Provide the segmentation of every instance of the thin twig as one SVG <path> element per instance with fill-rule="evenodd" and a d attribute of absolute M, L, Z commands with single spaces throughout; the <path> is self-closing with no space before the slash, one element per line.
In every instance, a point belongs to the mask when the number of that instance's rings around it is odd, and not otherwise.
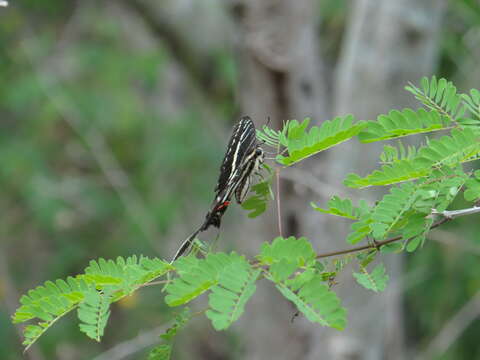
<path fill-rule="evenodd" d="M 280 168 L 275 169 L 276 177 L 276 194 L 277 212 L 277 216 L 279 235 L 281 237 L 283 237 L 282 225 L 281 212 L 280 188 Z"/>

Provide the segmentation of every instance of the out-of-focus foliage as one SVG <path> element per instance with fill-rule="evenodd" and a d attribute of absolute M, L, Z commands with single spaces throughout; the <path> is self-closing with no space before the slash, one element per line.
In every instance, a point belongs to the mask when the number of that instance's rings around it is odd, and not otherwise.
<path fill-rule="evenodd" d="M 479 266 L 479 254 L 471 251 L 468 244 L 474 248 L 480 246 L 477 226 L 468 222 L 467 219 L 460 219 L 457 223 L 445 226 L 445 230 L 456 235 L 455 239 L 465 239 L 465 244 L 458 246 L 430 246 L 408 258 L 407 268 L 418 276 L 408 288 L 406 299 L 407 315 L 408 343 L 420 349 L 426 347 L 449 320 L 475 295 L 480 284 L 478 276 Z M 449 1 L 440 40 L 442 50 L 438 74 L 452 80 L 462 92 L 477 86 L 479 80 L 478 61 L 480 54 L 478 46 L 480 34 L 480 6 L 476 0 Z M 470 359 L 480 357 L 480 350 L 478 346 L 477 335 L 480 330 L 480 322 L 476 319 L 465 330 L 440 359 L 445 360 Z M 458 198 L 452 206 L 460 208 L 466 204 L 463 199 Z M 443 239 L 441 234 L 432 233 L 431 237 L 439 240 Z"/>
<path fill-rule="evenodd" d="M 171 54 L 163 42 L 109 8 L 92 1 L 24 0 L 10 2 L 10 7 L 0 9 L 0 148 L 1 227 L 0 250 L 8 259 L 9 275 L 20 293 L 47 279 L 78 273 L 91 257 L 112 257 L 134 253 L 155 254 L 154 246 L 163 249 L 162 236 L 168 236 L 173 225 L 192 215 L 198 202 L 209 203 L 222 148 L 219 138 L 212 139 L 212 130 L 203 105 L 191 101 L 190 93 L 176 84 Z M 461 247 L 431 245 L 408 259 L 408 269 L 426 274 L 410 285 L 407 300 L 408 341 L 415 348 L 425 346 L 445 323 L 479 288 L 478 257 Z M 477 0 L 452 0 L 439 39 L 442 48 L 439 75 L 452 79 L 460 89 L 478 88 L 480 12 Z M 132 216 L 99 166 L 85 137 L 92 128 L 100 131 L 113 155 L 118 159 L 152 218 L 150 227 L 155 236 L 152 240 Z M 105 336 L 104 347 L 136 335 L 139 329 L 153 327 L 164 321 L 164 306 L 158 300 L 158 289 L 146 289 L 141 296 L 134 295 L 114 305 L 109 322 L 116 328 L 116 337 Z M 320 41 L 328 66 L 335 63 L 341 48 L 343 32 L 351 2 L 334 0 L 320 2 Z M 101 351 L 101 347 L 78 335 L 78 326 L 69 320 L 57 324 L 39 344 L 46 358 L 67 357 L 81 348 L 86 359 Z M 235 93 L 235 69 L 234 54 L 224 47 L 214 52 L 214 63 L 219 71 L 208 75 L 224 93 L 222 101 L 212 105 L 226 118 L 230 118 L 235 108 L 231 94 Z M 0 359 L 22 359 L 20 342 L 10 322 L 11 310 L 3 306 L 8 295 L 12 295 L 4 279 L 0 279 Z M 480 325 L 476 320 L 441 360 L 478 359 L 478 336 Z M 469 227 L 468 221 L 461 219 L 448 229 L 479 247 L 478 229 Z M 81 121 L 77 131 L 68 123 L 71 115 L 59 109 L 52 99 L 66 99 Z M 48 92 L 38 82 L 39 73 L 54 82 Z M 170 100 L 173 92 L 183 100 L 179 105 Z M 457 199 L 453 206 L 464 207 L 463 200 Z M 113 172 L 122 185 L 123 175 Z"/>
<path fill-rule="evenodd" d="M 191 316 L 190 309 L 186 306 L 182 311 L 175 315 L 174 324 L 166 330 L 164 334 L 160 335 L 160 337 L 163 341 L 163 343 L 157 346 L 150 351 L 149 355 L 148 360 L 168 360 L 171 358 L 172 348 L 173 343 L 175 338 L 177 334 L 188 322 Z"/>
<path fill-rule="evenodd" d="M 225 143 L 211 129 L 216 126 L 220 135 L 230 124 L 206 118 L 203 104 L 193 100 L 189 86 L 175 81 L 170 51 L 148 31 L 134 22 L 133 17 L 107 4 L 50 0 L 40 1 L 10 1 L 9 7 L 0 9 L 0 75 L 2 82 L 0 89 L 0 189 L 1 229 L 0 249 L 8 261 L 10 280 L 20 293 L 45 279 L 78 273 L 92 257 L 113 257 L 135 253 L 167 256 L 168 249 L 164 241 L 175 224 L 195 222 L 195 209 L 211 201 L 217 169 Z M 109 324 L 129 324 L 117 327 L 116 341 L 106 335 L 103 346 L 136 336 L 139 330 L 157 326 L 165 321 L 166 310 L 153 290 L 119 301 L 112 309 Z M 39 343 L 46 358 L 60 358 L 62 353 L 81 350 L 86 359 L 102 350 L 79 335 L 78 327 L 66 322 L 57 326 Z M 2 307 L 7 296 L 17 301 L 0 276 L 0 359 L 22 359 L 20 342 L 9 320 L 13 309 Z M 222 68 L 215 75 L 216 84 L 232 89 L 233 58 L 224 51 L 217 56 Z M 231 119 L 233 105 L 228 95 L 223 103 L 213 104 L 212 111 L 225 119 Z M 112 157 L 119 166 L 110 168 Z"/>

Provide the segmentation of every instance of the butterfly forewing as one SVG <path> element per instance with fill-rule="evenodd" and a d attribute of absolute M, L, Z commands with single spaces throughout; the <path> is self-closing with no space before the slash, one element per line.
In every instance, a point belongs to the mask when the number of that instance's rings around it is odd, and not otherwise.
<path fill-rule="evenodd" d="M 221 165 L 220 174 L 215 190 L 217 196 L 225 192 L 228 186 L 230 186 L 237 180 L 239 170 L 244 162 L 244 157 L 254 149 L 256 144 L 255 131 L 255 127 L 249 116 L 243 116 L 233 129 L 232 135 L 228 144 L 225 156 Z"/>

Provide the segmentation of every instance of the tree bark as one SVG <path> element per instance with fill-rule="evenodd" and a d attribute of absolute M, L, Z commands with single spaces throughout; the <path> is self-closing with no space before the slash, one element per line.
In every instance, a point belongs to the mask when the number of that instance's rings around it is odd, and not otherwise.
<path fill-rule="evenodd" d="M 417 107 L 415 101 L 403 88 L 409 81 L 418 82 L 421 76 L 428 76 L 434 71 L 438 53 L 438 38 L 445 2 L 434 0 L 359 0 L 353 4 L 336 76 L 335 87 L 335 114 L 353 113 L 360 119 L 375 119 L 377 115 L 393 108 Z M 322 329 L 315 329 L 316 336 L 325 336 L 328 346 L 325 354 L 325 343 L 316 343 L 307 359 L 315 359 L 321 351 L 330 359 L 405 359 L 402 296 L 402 260 L 400 256 L 391 256 L 381 259 L 386 262 L 391 281 L 386 292 L 375 296 L 356 286 L 352 279 L 343 279 L 340 294 L 349 312 L 349 325 L 345 332 L 336 334 Z M 349 172 L 365 174 L 372 169 L 381 150 L 381 144 L 365 146 L 350 141 L 330 158 L 329 182 L 338 185 Z M 332 222 L 329 227 L 329 244 L 343 244 L 346 231 Z"/>
<path fill-rule="evenodd" d="M 323 69 L 319 56 L 318 39 L 316 33 L 317 11 L 313 0 L 261 0 L 231 1 L 231 9 L 240 35 L 237 49 L 239 61 L 240 87 L 239 100 L 242 113 L 250 115 L 256 122 L 257 126 L 265 122 L 267 118 L 271 119 L 269 126 L 277 129 L 282 127 L 283 121 L 294 118 L 301 120 L 308 116 L 318 120 L 326 117 L 325 101 L 326 93 Z M 243 331 L 246 341 L 244 358 L 255 360 L 270 359 L 286 360 L 303 358 L 307 344 L 308 336 L 304 327 L 304 319 L 290 320 L 296 311 L 278 292 L 275 288 L 266 282 L 262 282 L 258 287 L 257 292 L 249 303 L 247 311 L 242 319 Z M 306 200 L 292 194 L 292 184 L 282 181 L 282 202 L 289 205 L 282 213 L 283 235 L 300 235 L 301 231 L 296 214 L 301 208 L 305 208 Z M 263 239 L 270 239 L 279 235 L 276 217 L 272 216 L 263 229 L 253 229 L 252 234 L 264 234 Z M 251 246 L 258 250 L 258 243 L 251 242 Z"/>
<path fill-rule="evenodd" d="M 342 115 L 350 112 L 362 119 L 374 119 L 376 115 L 395 107 L 412 106 L 412 99 L 402 90 L 409 81 L 416 81 L 434 70 L 438 49 L 437 39 L 445 2 L 432 0 L 359 0 L 353 3 L 346 34 L 334 81 L 333 114 Z M 310 116 L 317 120 L 325 119 L 330 110 L 325 107 L 327 96 L 315 28 L 314 6 L 312 1 L 245 1 L 232 2 L 232 8 L 242 36 L 239 48 L 241 81 L 240 102 L 244 113 L 251 115 L 260 122 L 269 115 L 277 126 L 283 120 Z M 348 276 L 341 276 L 336 288 L 350 313 L 348 328 L 342 333 L 309 324 L 303 318 L 289 324 L 284 318 L 294 311 L 273 291 L 263 288 L 253 298 L 244 320 L 245 324 L 249 359 L 273 358 L 278 359 L 405 359 L 402 318 L 401 258 L 397 256 L 385 259 L 392 283 L 384 294 L 374 296 L 358 286 Z M 317 242 L 318 248 L 333 249 L 343 245 L 347 229 L 313 214 L 298 193 L 293 197 L 292 186 L 285 186 L 281 201 L 289 208 L 284 210 L 282 221 L 286 229 L 284 235 L 306 235 Z M 326 175 L 329 184 L 339 187 L 346 174 L 352 171 L 362 173 L 373 167 L 380 148 L 373 146 L 361 146 L 352 142 L 344 145 L 330 155 L 328 165 L 315 159 L 309 171 Z M 252 326 L 258 316 L 262 317 L 261 325 Z"/>

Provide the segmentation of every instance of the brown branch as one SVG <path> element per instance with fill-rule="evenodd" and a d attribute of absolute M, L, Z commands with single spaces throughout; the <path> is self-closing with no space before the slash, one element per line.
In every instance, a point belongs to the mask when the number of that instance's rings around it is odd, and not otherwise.
<path fill-rule="evenodd" d="M 398 236 L 382 241 L 381 241 L 370 244 L 365 245 L 342 250 L 323 253 L 317 254 L 316 259 L 330 257 L 337 256 L 350 253 L 376 248 L 380 248 L 381 246 L 401 240 L 402 240 L 403 236 Z M 435 228 L 451 220 L 451 218 L 445 217 L 433 224 L 430 228 L 431 229 Z M 409 241 L 413 238 L 410 238 L 406 241 Z"/>

